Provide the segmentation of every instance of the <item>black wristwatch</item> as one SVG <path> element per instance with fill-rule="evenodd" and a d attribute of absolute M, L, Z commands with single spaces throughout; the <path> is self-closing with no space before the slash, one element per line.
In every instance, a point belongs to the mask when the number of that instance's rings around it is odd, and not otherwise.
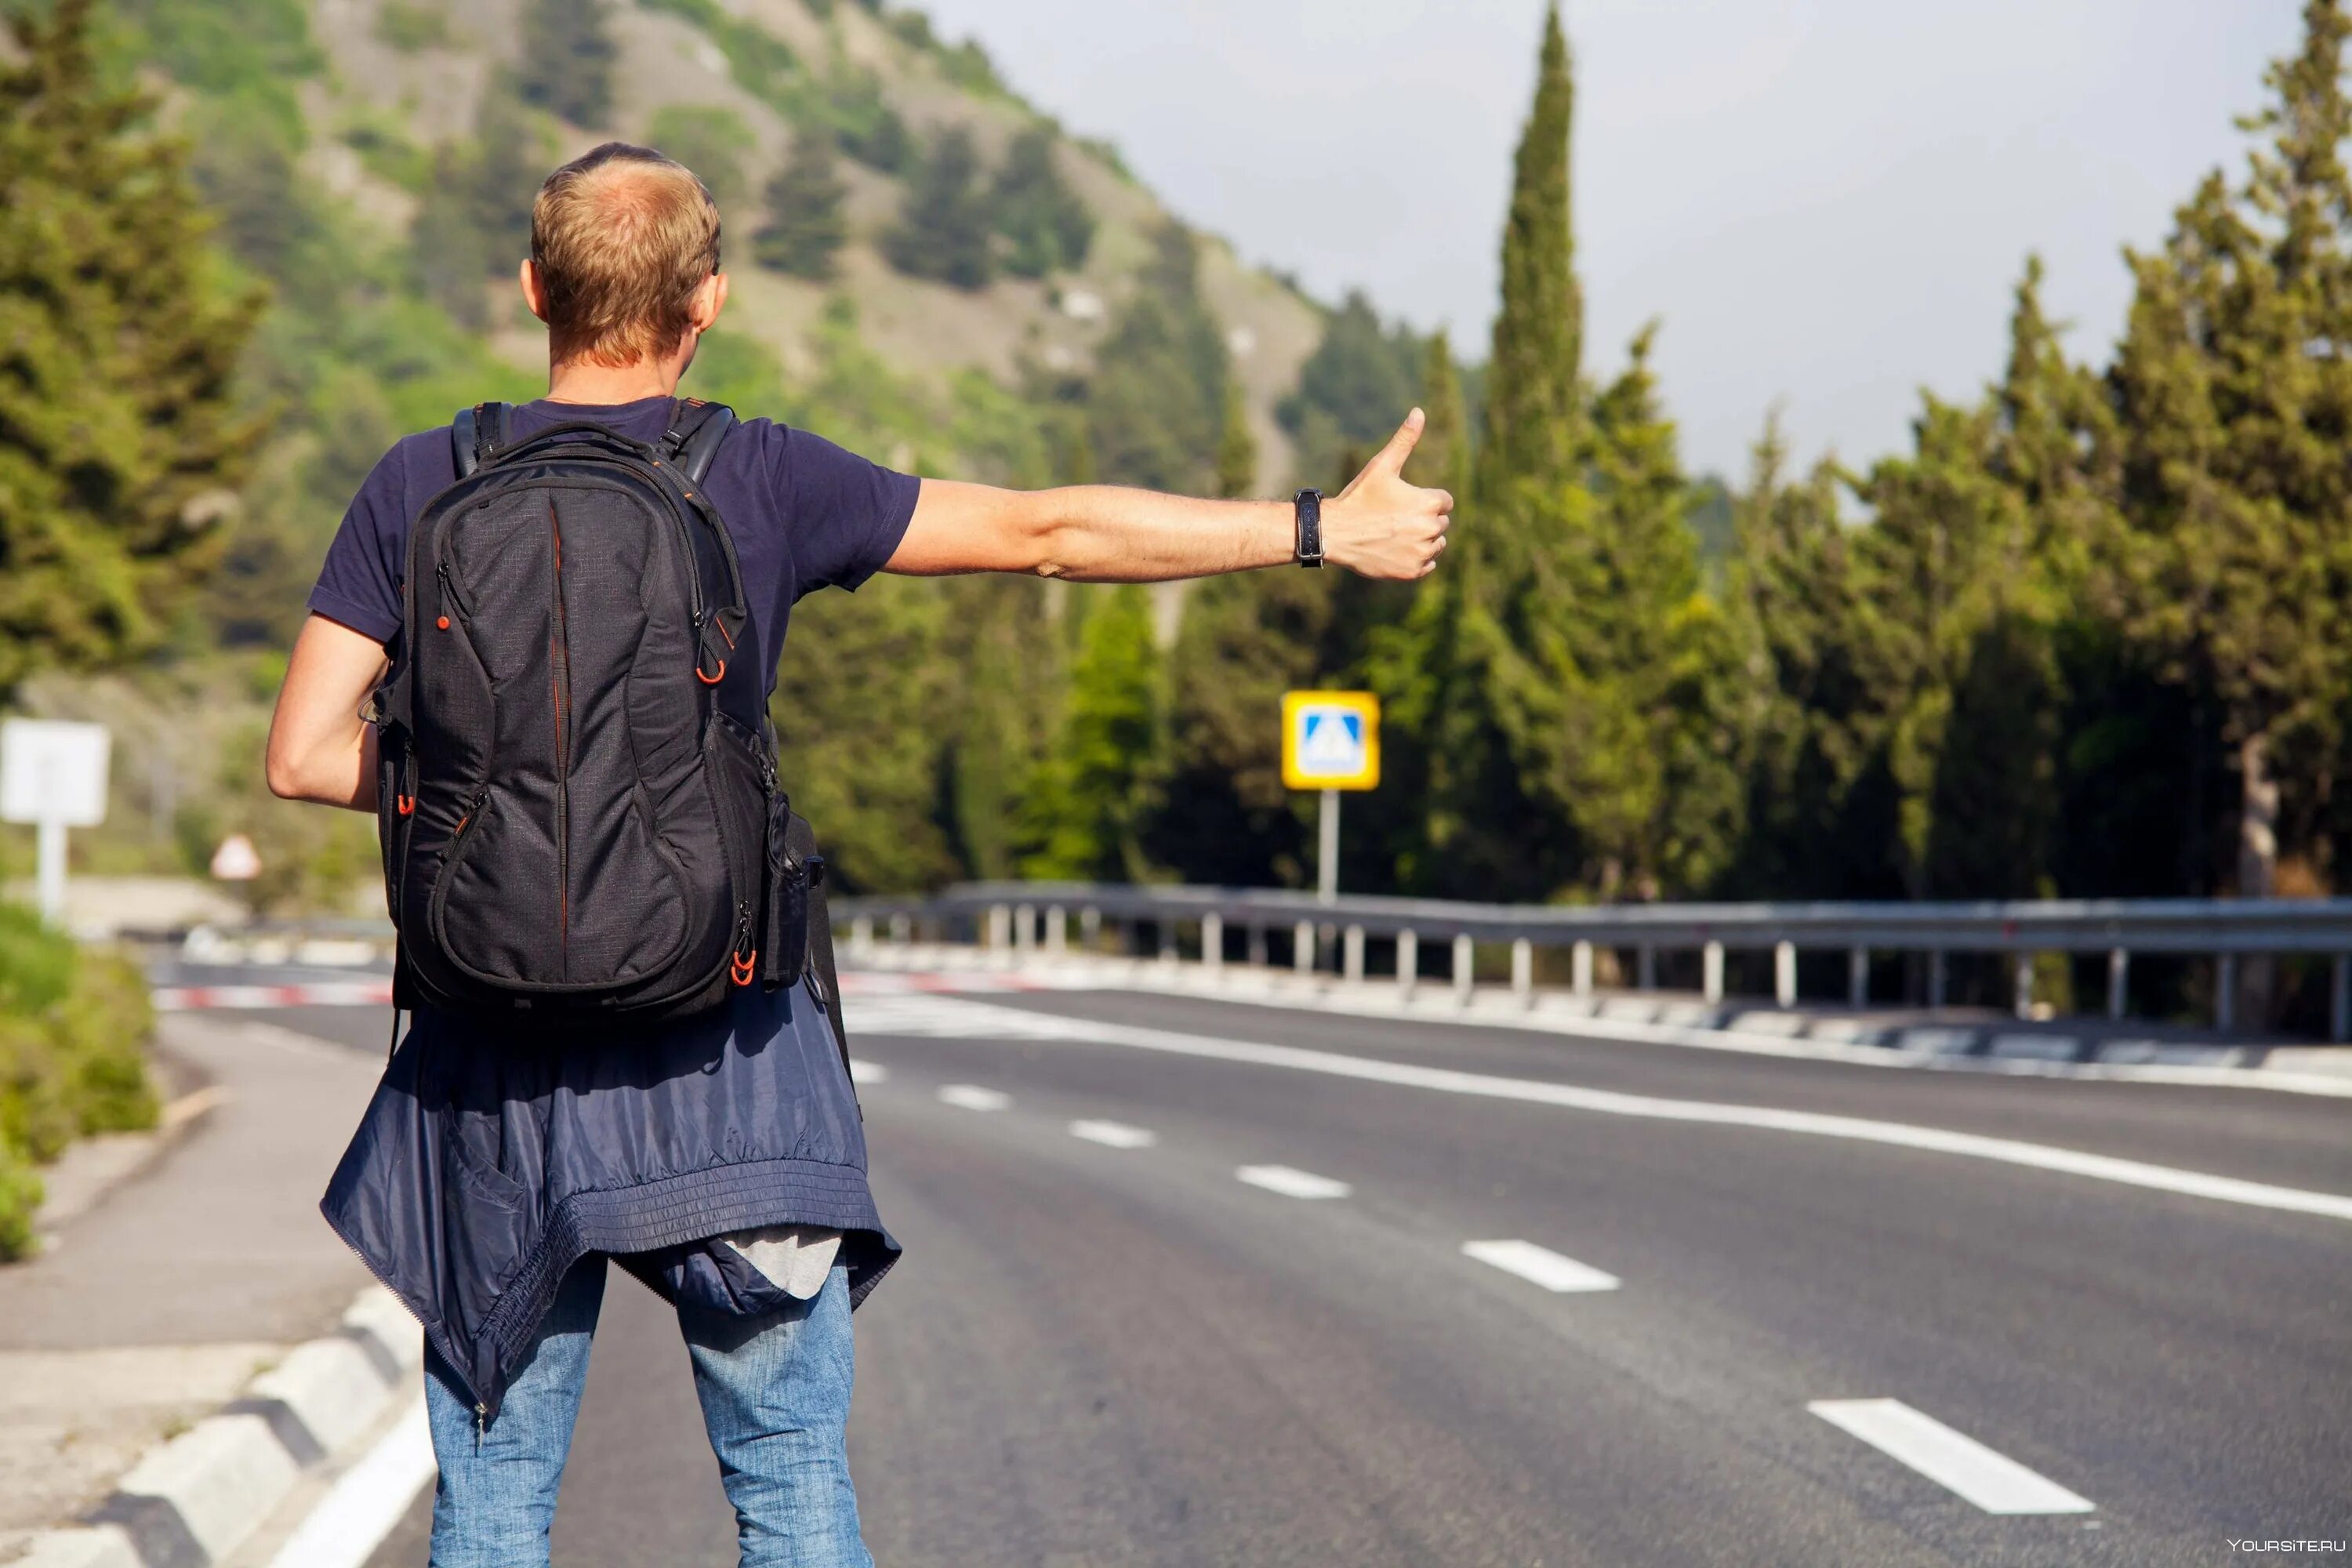
<path fill-rule="evenodd" d="M 1296 563 L 1302 567 L 1319 569 L 1325 564 L 1320 511 L 1323 496 L 1318 489 L 1308 488 L 1298 490 L 1294 499 L 1296 523 Z"/>

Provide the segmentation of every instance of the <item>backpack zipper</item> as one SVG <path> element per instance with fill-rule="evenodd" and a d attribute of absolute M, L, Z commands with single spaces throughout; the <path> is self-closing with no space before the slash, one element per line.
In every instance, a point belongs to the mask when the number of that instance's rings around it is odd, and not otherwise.
<path fill-rule="evenodd" d="M 567 721 L 570 712 L 568 628 L 565 614 L 562 573 L 561 523 L 552 496 L 548 496 L 552 558 L 551 590 L 551 681 L 556 757 L 555 837 L 558 854 L 560 974 L 569 980 L 568 940 L 569 847 L 568 788 L 570 757 Z"/>

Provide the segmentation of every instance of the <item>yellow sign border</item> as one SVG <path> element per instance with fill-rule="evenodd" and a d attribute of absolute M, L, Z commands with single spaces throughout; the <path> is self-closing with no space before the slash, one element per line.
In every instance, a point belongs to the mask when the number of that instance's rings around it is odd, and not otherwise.
<path fill-rule="evenodd" d="M 1363 691 L 1296 690 L 1282 695 L 1282 777 L 1286 788 L 1304 791 L 1336 790 L 1368 791 L 1378 786 L 1381 768 L 1380 703 L 1376 694 Z M 1354 774 L 1326 777 L 1304 774 L 1297 766 L 1298 710 L 1308 706 L 1353 711 L 1362 717 L 1365 726 L 1365 766 Z"/>

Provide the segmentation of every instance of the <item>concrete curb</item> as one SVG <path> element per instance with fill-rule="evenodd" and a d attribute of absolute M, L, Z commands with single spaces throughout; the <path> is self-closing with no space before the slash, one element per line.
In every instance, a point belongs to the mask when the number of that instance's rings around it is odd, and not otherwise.
<path fill-rule="evenodd" d="M 2004 1019 L 1894 1022 L 1730 1002 L 1716 1005 L 1669 994 L 1574 994 L 1540 987 L 1523 996 L 1493 985 L 1459 993 L 1444 982 L 1424 979 L 1407 994 L 1388 977 L 1351 981 L 1329 974 L 1070 952 L 994 951 L 945 943 L 877 943 L 845 952 L 845 973 L 887 984 L 903 973 L 915 989 L 974 990 L 1129 989 L 1375 1017 L 1415 1018 L 1871 1066 L 2269 1090 L 2352 1099 L 2352 1047 L 2243 1045 L 2033 1030 Z"/>
<path fill-rule="evenodd" d="M 389 1291 L 373 1285 L 355 1299 L 334 1333 L 304 1342 L 249 1384 L 238 1400 L 144 1454 L 79 1526 L 37 1534 L 16 1568 L 206 1568 L 224 1560 L 266 1520 L 304 1473 L 369 1431 L 415 1380 L 422 1360 L 422 1339 L 414 1319 Z"/>

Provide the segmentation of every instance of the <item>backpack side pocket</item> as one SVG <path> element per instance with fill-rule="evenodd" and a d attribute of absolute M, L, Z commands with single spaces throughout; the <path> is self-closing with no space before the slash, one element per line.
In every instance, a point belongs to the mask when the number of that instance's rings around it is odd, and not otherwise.
<path fill-rule="evenodd" d="M 762 988 L 772 991 L 788 988 L 802 977 L 807 950 L 810 882 L 809 859 L 791 830 L 793 820 L 788 796 L 779 788 L 769 795 L 765 841 L 766 879 L 760 958 Z"/>

